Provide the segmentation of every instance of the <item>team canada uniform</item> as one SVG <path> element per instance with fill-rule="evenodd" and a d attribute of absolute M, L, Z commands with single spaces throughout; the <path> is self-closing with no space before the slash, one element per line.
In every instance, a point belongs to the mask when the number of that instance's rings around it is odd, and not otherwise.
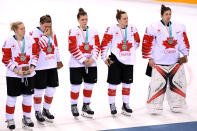
<path fill-rule="evenodd" d="M 109 103 L 111 108 L 111 112 L 112 114 L 116 114 L 117 113 L 116 109 L 115 104 L 116 89 L 118 84 L 122 83 L 122 87 L 123 107 L 123 111 L 126 109 L 130 109 L 125 111 L 131 113 L 132 111 L 129 107 L 129 102 L 130 88 L 131 84 L 133 81 L 133 65 L 134 65 L 136 61 L 135 52 L 136 50 L 139 46 L 140 40 L 139 35 L 136 28 L 133 25 L 129 24 L 126 28 L 122 29 L 117 25 L 114 25 L 110 27 L 108 27 L 104 35 L 101 45 L 101 56 L 104 61 L 106 62 L 108 49 L 112 50 L 111 51 L 111 55 L 109 56 L 110 60 L 113 63 L 109 66 L 108 71 L 108 78 L 107 82 L 109 83 L 108 93 L 109 99 Z M 127 34 L 127 38 L 125 41 L 125 32 Z M 127 29 L 126 31 L 124 30 Z"/>
<path fill-rule="evenodd" d="M 92 115 L 95 113 L 89 109 L 90 100 L 92 95 L 92 90 L 94 86 L 94 83 L 98 82 L 97 81 L 97 67 L 96 62 L 98 58 L 100 50 L 100 44 L 99 37 L 97 31 L 93 28 L 88 26 L 86 30 L 79 29 L 81 28 L 79 27 L 73 27 L 75 28 L 69 30 L 69 38 L 68 36 L 69 42 L 69 51 L 71 54 L 69 63 L 70 71 L 71 92 L 71 109 L 73 114 L 76 118 L 79 114 L 77 108 L 78 99 L 81 85 L 83 80 L 84 84 L 83 95 L 84 95 L 83 102 L 84 104 L 82 110 L 83 114 Z M 88 67 L 87 68 L 83 62 L 87 59 L 90 59 L 91 57 L 95 62 L 90 66 Z M 88 109 L 90 110 L 88 112 L 87 108 Z"/>
<path fill-rule="evenodd" d="M 165 91 L 166 93 L 168 102 L 172 111 L 176 112 L 180 112 L 183 108 L 186 103 L 185 101 L 186 93 L 185 95 L 186 89 L 186 81 L 184 69 L 183 65 L 180 65 L 178 62 L 180 55 L 187 56 L 189 55 L 189 50 L 190 46 L 188 40 L 185 28 L 185 26 L 181 24 L 173 22 L 169 22 L 167 26 L 164 25 L 163 21 L 159 21 L 147 27 L 146 32 L 143 39 L 142 52 L 143 58 L 148 59 L 152 59 L 156 65 L 154 69 L 153 69 L 148 65 L 146 73 L 148 76 L 152 76 L 150 86 L 149 94 L 147 104 L 148 102 L 148 108 L 151 113 L 160 113 L 164 107 L 162 107 Z M 172 34 L 170 37 L 170 29 Z"/>
<path fill-rule="evenodd" d="M 57 67 L 57 62 L 60 62 L 60 58 L 58 49 L 58 45 L 56 35 L 54 31 L 52 31 L 52 37 L 46 37 L 40 27 L 38 27 L 33 30 L 30 34 L 36 42 L 37 49 L 39 52 L 39 57 L 37 65 L 35 71 L 36 69 L 36 74 L 35 78 L 36 82 L 34 97 L 34 108 L 36 112 L 36 117 L 38 121 L 43 122 L 45 121 L 42 116 L 43 115 L 47 121 L 53 122 L 52 121 L 53 118 L 54 120 L 54 116 L 50 114 L 49 110 L 51 105 L 56 88 L 57 87 L 59 86 L 58 76 Z M 41 108 L 42 98 L 44 91 L 44 89 L 46 89 L 44 97 L 43 111 L 41 116 Z"/>
<path fill-rule="evenodd" d="M 7 92 L 6 113 L 6 119 L 8 123 L 8 128 L 13 129 L 15 128 L 14 120 L 13 115 L 14 115 L 15 105 L 17 97 L 18 96 L 22 95 L 23 97 L 22 105 L 24 118 L 23 119 L 23 125 L 27 121 L 25 120 L 30 119 L 30 127 L 33 127 L 33 123 L 30 118 L 31 117 L 32 96 L 34 92 L 34 78 L 35 72 L 34 70 L 31 74 L 24 76 L 20 76 L 13 71 L 16 67 L 19 71 L 22 71 L 22 68 L 25 67 L 31 68 L 31 66 L 36 66 L 38 59 L 38 53 L 36 49 L 36 45 L 34 40 L 30 37 L 28 36 L 24 36 L 23 41 L 19 42 L 16 40 L 16 36 L 11 36 L 13 37 L 8 38 L 5 42 L 2 49 L 3 56 L 2 61 L 5 65 L 7 68 L 6 76 L 7 86 Z M 22 48 L 24 48 L 24 52 L 22 54 Z M 25 44 L 25 46 L 22 45 Z"/>

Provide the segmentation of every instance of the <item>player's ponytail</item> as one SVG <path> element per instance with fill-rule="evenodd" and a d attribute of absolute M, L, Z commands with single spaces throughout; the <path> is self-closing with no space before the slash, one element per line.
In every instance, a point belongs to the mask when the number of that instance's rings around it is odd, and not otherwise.
<path fill-rule="evenodd" d="M 87 13 L 83 8 L 79 8 L 78 14 L 77 15 L 77 19 L 81 18 L 79 17 L 82 16 L 87 15 Z"/>
<path fill-rule="evenodd" d="M 166 7 L 166 6 L 162 4 L 161 7 L 161 15 L 162 15 L 167 11 L 171 11 L 171 8 L 170 7 Z"/>
<path fill-rule="evenodd" d="M 116 18 L 118 20 L 122 19 L 121 18 L 121 15 L 126 13 L 127 12 L 117 9 Z"/>

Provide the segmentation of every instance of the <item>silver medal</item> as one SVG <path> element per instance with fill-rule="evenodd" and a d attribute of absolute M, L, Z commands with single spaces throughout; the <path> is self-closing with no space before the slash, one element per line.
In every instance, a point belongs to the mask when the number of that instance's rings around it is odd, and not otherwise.
<path fill-rule="evenodd" d="M 48 47 L 47 50 L 48 53 L 51 53 L 52 52 L 52 48 L 50 47 Z"/>
<path fill-rule="evenodd" d="M 172 44 L 173 43 L 173 39 L 171 37 L 168 41 L 169 44 Z"/>
<path fill-rule="evenodd" d="M 85 45 L 84 48 L 87 52 L 89 49 L 89 45 Z"/>
<path fill-rule="evenodd" d="M 21 61 L 25 61 L 26 59 L 26 58 L 23 54 L 20 58 Z"/>
<path fill-rule="evenodd" d="M 122 47 L 123 50 L 126 50 L 127 49 L 127 45 L 124 44 Z"/>

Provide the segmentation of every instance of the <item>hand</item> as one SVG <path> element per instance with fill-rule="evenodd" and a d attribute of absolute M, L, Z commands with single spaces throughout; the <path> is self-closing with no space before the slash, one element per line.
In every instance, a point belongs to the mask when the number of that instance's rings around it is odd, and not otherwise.
<path fill-rule="evenodd" d="M 35 67 L 36 66 L 30 66 L 32 67 L 28 70 L 29 74 L 30 74 L 34 71 Z"/>
<path fill-rule="evenodd" d="M 88 63 L 89 59 L 87 59 L 82 63 L 85 64 L 87 67 L 88 65 Z"/>
<path fill-rule="evenodd" d="M 57 69 L 61 69 L 63 67 L 63 63 L 60 61 L 61 62 L 57 62 Z"/>
<path fill-rule="evenodd" d="M 187 56 L 185 56 L 180 58 L 179 57 L 178 63 L 181 64 L 186 63 L 188 61 Z"/>
<path fill-rule="evenodd" d="M 90 58 L 87 63 L 86 63 L 88 67 L 92 65 L 92 63 L 94 63 L 95 62 L 93 58 Z"/>
<path fill-rule="evenodd" d="M 18 71 L 17 67 L 16 69 L 15 67 L 13 71 L 18 75 L 23 76 L 23 71 Z"/>
<path fill-rule="evenodd" d="M 153 69 L 155 67 L 155 63 L 154 63 L 153 59 L 149 59 L 149 67 L 150 65 Z"/>
<path fill-rule="evenodd" d="M 44 35 L 48 37 L 51 33 L 51 29 L 50 28 L 46 28 L 44 31 Z"/>
<path fill-rule="evenodd" d="M 109 59 L 111 58 L 107 58 L 105 61 L 105 63 L 108 67 L 109 66 L 114 63 Z"/>

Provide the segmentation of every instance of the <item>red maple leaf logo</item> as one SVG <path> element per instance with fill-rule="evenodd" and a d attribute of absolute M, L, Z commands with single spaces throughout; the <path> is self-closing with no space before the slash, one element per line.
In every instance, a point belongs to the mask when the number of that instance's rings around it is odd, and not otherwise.
<path fill-rule="evenodd" d="M 52 44 L 50 45 L 52 49 L 52 52 L 48 53 L 50 52 L 47 51 L 48 45 L 43 48 L 43 52 L 45 52 L 47 54 L 45 55 L 54 54 L 54 50 L 55 50 L 54 46 Z"/>
<path fill-rule="evenodd" d="M 127 42 L 126 40 L 127 49 L 126 50 L 122 50 L 124 49 L 122 48 L 124 44 L 123 40 L 122 39 L 122 43 L 117 44 L 117 48 L 121 49 L 120 50 L 120 52 L 125 51 L 131 51 L 129 50 L 133 47 L 131 42 L 130 44 L 127 39 Z"/>
<path fill-rule="evenodd" d="M 17 65 L 28 64 L 29 64 L 30 59 L 30 55 L 26 55 L 26 53 L 24 53 L 25 58 L 26 57 L 25 61 L 21 61 L 20 57 L 21 57 L 22 54 L 20 53 L 18 54 L 20 55 L 14 58 L 16 60 L 13 60 L 19 64 Z"/>
<path fill-rule="evenodd" d="M 79 45 L 79 48 L 82 53 L 86 53 L 91 54 L 91 52 L 93 49 L 93 45 L 89 45 L 89 41 L 88 43 L 89 47 L 89 50 L 85 50 L 84 47 L 85 47 L 85 43 L 84 41 L 80 47 Z"/>
<path fill-rule="evenodd" d="M 175 47 L 177 44 L 177 40 L 174 40 L 174 38 L 171 39 L 173 39 L 173 43 L 171 44 L 167 41 L 170 40 L 170 37 L 168 37 L 167 40 L 163 41 L 163 45 L 167 48 L 165 49 L 171 48 L 175 48 Z"/>

